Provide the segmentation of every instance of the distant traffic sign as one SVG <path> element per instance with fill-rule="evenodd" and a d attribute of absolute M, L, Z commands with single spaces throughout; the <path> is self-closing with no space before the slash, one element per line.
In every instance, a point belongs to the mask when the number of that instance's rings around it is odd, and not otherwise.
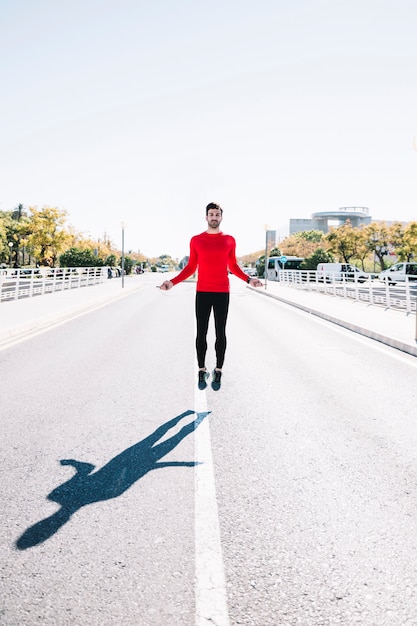
<path fill-rule="evenodd" d="M 279 260 L 280 260 L 280 262 L 284 265 L 287 261 L 287 257 L 284 255 L 282 255 Z"/>

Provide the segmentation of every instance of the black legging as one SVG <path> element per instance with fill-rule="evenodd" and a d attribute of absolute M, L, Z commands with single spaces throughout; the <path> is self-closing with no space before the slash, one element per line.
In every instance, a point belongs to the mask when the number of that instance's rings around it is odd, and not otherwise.
<path fill-rule="evenodd" d="M 229 293 L 209 292 L 197 292 L 195 304 L 197 327 L 196 345 L 198 365 L 200 369 L 205 367 L 205 359 L 207 348 L 207 341 L 206 339 L 211 311 L 213 308 L 214 314 L 216 339 L 215 343 L 216 359 L 216 367 L 221 369 L 224 362 L 226 347 L 226 322 L 228 313 L 229 301 Z"/>

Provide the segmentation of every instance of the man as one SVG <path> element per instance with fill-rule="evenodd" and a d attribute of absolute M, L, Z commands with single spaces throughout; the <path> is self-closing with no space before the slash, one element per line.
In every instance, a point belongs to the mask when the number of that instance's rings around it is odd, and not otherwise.
<path fill-rule="evenodd" d="M 216 366 L 213 372 L 212 388 L 217 391 L 220 387 L 221 378 L 226 348 L 226 323 L 228 311 L 230 290 L 228 275 L 228 269 L 239 278 L 254 287 L 262 287 L 262 282 L 256 278 L 248 277 L 241 269 L 237 263 L 235 253 L 236 243 L 234 238 L 220 231 L 220 226 L 223 214 L 222 208 L 217 204 L 209 203 L 206 208 L 206 219 L 208 226 L 206 231 L 191 238 L 190 246 L 190 254 L 188 263 L 180 273 L 171 280 L 164 281 L 159 289 L 168 290 L 175 285 L 191 276 L 198 269 L 198 276 L 195 306 L 197 325 L 196 348 L 199 371 L 198 387 L 204 390 L 209 374 L 206 369 L 205 362 L 207 347 L 207 334 L 210 315 L 213 308 L 216 338 L 215 344 L 216 360 Z"/>

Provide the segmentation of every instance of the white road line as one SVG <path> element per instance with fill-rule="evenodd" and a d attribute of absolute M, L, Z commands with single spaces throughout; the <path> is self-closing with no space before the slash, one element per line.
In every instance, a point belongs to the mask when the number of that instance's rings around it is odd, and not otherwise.
<path fill-rule="evenodd" d="M 209 416 L 207 415 L 195 432 L 195 459 L 197 463 L 195 473 L 195 551 L 196 587 L 195 591 L 196 605 L 196 626 L 229 626 L 226 587 L 220 537 L 220 533 L 211 444 Z M 207 414 L 207 399 L 206 392 L 196 389 L 195 396 L 195 412 L 200 415 Z"/>
<path fill-rule="evenodd" d="M 415 356 L 399 350 L 395 348 L 370 337 L 361 334 L 327 320 L 315 316 L 315 321 L 320 324 L 329 328 L 336 333 L 342 334 L 357 342 L 361 343 L 374 350 L 383 353 L 387 356 L 401 362 L 414 368 L 417 368 L 417 360 Z M 307 313 L 305 315 L 309 315 L 311 320 L 311 314 Z"/>
<path fill-rule="evenodd" d="M 330 329 L 335 332 L 348 336 L 353 340 L 382 353 L 403 363 L 411 366 L 417 368 L 417 358 L 411 354 L 405 352 L 401 352 L 398 348 L 393 347 L 386 343 L 380 342 L 375 339 L 359 333 L 336 323 L 293 306 L 285 302 L 275 301 L 289 309 L 296 314 L 303 316 L 310 320 L 314 320 L 314 322 Z M 249 288 L 249 290 L 255 291 L 255 288 Z"/>

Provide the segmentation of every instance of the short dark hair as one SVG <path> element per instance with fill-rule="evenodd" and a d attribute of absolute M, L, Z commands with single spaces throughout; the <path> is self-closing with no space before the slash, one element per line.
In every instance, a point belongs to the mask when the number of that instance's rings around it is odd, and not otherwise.
<path fill-rule="evenodd" d="M 223 211 L 219 204 L 213 203 L 212 202 L 208 204 L 206 208 L 206 216 L 208 215 L 208 211 L 211 210 L 219 210 L 221 213 L 222 215 Z"/>

